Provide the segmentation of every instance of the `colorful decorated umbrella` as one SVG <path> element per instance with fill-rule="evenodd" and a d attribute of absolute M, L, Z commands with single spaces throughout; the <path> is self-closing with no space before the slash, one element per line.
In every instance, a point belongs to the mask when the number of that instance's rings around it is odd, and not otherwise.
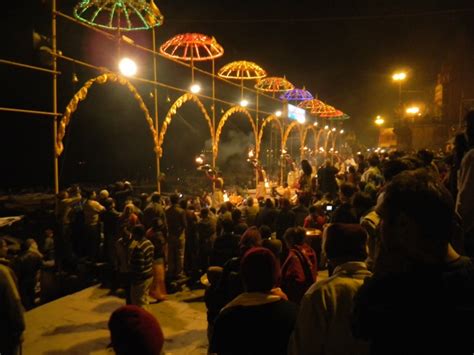
<path fill-rule="evenodd" d="M 280 98 L 281 100 L 294 101 L 306 101 L 311 100 L 313 99 L 313 95 L 308 91 L 305 88 L 301 89 L 296 88 L 292 90 L 290 90 L 281 95 Z"/>
<path fill-rule="evenodd" d="M 325 106 L 329 106 L 322 101 L 317 99 L 311 99 L 313 100 L 309 100 L 301 102 L 298 106 L 298 107 L 303 108 L 308 110 L 313 114 L 319 114 L 325 110 Z"/>
<path fill-rule="evenodd" d="M 334 112 L 325 112 L 320 114 L 319 116 L 322 118 L 326 118 L 330 120 L 345 120 L 350 118 L 350 116 L 346 114 L 341 111 L 336 109 Z"/>
<path fill-rule="evenodd" d="M 243 80 L 256 80 L 264 78 L 268 75 L 260 66 L 253 62 L 247 61 L 234 61 L 223 66 L 218 72 L 218 76 L 224 78 L 228 79 Z"/>
<path fill-rule="evenodd" d="M 187 61 L 205 61 L 214 59 L 220 57 L 224 54 L 224 48 L 218 43 L 214 37 L 210 37 L 206 35 L 197 33 L 186 33 L 177 35 L 165 42 L 160 48 L 160 52 L 165 56 L 169 58 Z"/>
<path fill-rule="evenodd" d="M 139 0 L 82 0 L 74 8 L 74 16 L 79 20 L 93 26 L 103 28 L 109 30 L 129 31 L 138 30 L 146 30 L 163 24 L 163 16 L 158 8 L 153 1 Z"/>
<path fill-rule="evenodd" d="M 244 93 L 243 95 L 244 87 L 244 80 L 256 80 L 261 79 L 267 76 L 267 72 L 254 62 L 246 61 L 234 61 L 223 66 L 218 72 L 218 76 L 222 78 L 238 80 L 242 81 L 241 82 L 241 97 L 242 103 L 244 100 Z M 257 99 L 258 101 L 258 94 Z"/>
<path fill-rule="evenodd" d="M 268 77 L 259 81 L 255 86 L 256 89 L 262 91 L 266 92 L 270 92 L 274 94 L 278 92 L 285 92 L 294 89 L 294 85 L 288 81 L 285 77 Z"/>

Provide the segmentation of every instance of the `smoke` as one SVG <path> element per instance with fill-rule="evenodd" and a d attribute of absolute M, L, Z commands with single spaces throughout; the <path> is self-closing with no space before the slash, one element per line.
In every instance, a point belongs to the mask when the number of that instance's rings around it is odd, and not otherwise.
<path fill-rule="evenodd" d="M 229 163 L 230 160 L 234 160 L 238 156 L 242 156 L 242 163 L 246 163 L 248 148 L 255 146 L 255 140 L 254 136 L 251 132 L 247 134 L 243 132 L 235 130 L 229 130 L 226 135 L 222 135 L 219 144 L 219 149 L 217 163 L 221 168 Z M 211 141 L 207 140 L 205 145 L 207 149 L 211 147 Z"/>

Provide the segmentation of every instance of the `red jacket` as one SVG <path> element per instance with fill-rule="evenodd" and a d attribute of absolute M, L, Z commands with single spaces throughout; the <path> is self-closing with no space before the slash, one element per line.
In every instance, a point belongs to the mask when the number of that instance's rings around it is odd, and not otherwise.
<path fill-rule="evenodd" d="M 317 261 L 315 252 L 309 245 L 305 244 L 301 245 L 294 245 L 290 250 L 287 258 L 282 267 L 281 278 L 281 287 L 288 296 L 289 300 L 294 302 L 299 303 L 304 294 L 311 285 L 316 281 L 317 273 Z"/>

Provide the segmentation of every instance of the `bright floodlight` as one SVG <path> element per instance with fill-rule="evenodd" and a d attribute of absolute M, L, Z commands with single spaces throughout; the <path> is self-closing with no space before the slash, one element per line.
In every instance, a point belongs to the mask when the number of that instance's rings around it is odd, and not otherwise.
<path fill-rule="evenodd" d="M 275 114 L 278 118 L 279 117 L 282 115 L 282 112 L 278 110 L 278 111 L 275 112 Z"/>
<path fill-rule="evenodd" d="M 392 79 L 395 81 L 402 81 L 406 79 L 407 75 L 405 72 L 397 72 L 392 75 Z"/>
<path fill-rule="evenodd" d="M 122 74 L 123 75 L 129 77 L 134 76 L 137 72 L 137 67 L 136 63 L 132 60 L 128 58 L 123 58 L 119 63 L 119 69 Z"/>
<path fill-rule="evenodd" d="M 244 99 L 240 101 L 240 106 L 245 107 L 247 107 L 249 103 L 247 100 Z"/>
<path fill-rule="evenodd" d="M 200 92 L 201 90 L 201 86 L 198 84 L 192 84 L 190 88 L 190 91 L 194 94 L 196 94 Z"/>
<path fill-rule="evenodd" d="M 329 126 L 327 125 L 323 128 L 326 130 L 330 129 L 329 128 Z"/>
<path fill-rule="evenodd" d="M 379 114 L 376 118 L 375 123 L 375 124 L 379 126 L 383 125 L 385 121 L 384 120 Z"/>
<path fill-rule="evenodd" d="M 415 106 L 411 107 L 410 107 L 406 109 L 406 113 L 408 114 L 412 114 L 414 115 L 419 113 L 420 112 L 420 108 Z"/>

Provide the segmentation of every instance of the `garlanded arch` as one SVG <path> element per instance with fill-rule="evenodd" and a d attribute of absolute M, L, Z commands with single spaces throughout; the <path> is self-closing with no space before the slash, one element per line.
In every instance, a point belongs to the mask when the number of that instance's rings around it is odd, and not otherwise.
<path fill-rule="evenodd" d="M 276 116 L 272 114 L 264 119 L 262 122 L 258 136 L 258 142 L 256 152 L 256 157 L 258 158 L 259 156 L 261 144 L 263 136 L 264 130 L 264 129 L 268 123 L 275 121 L 276 122 L 280 132 L 280 142 L 283 142 L 284 131 L 283 126 L 279 118 Z"/>
<path fill-rule="evenodd" d="M 318 134 L 318 133 L 317 129 L 313 126 L 306 126 L 308 127 L 304 128 L 302 135 L 302 141 L 301 145 L 302 149 L 303 149 L 306 143 L 306 139 L 309 131 L 311 131 L 313 132 L 313 136 L 315 141 L 315 145 L 316 145 L 316 141 Z"/>
<path fill-rule="evenodd" d="M 135 87 L 131 83 L 131 82 L 124 77 L 115 73 L 106 73 L 92 79 L 88 80 L 69 102 L 61 119 L 58 125 L 58 130 L 55 145 L 55 153 L 58 158 L 64 150 L 63 140 L 65 136 L 67 127 L 69 125 L 72 115 L 77 109 L 79 103 L 87 98 L 88 92 L 92 85 L 97 84 L 105 84 L 108 82 L 115 82 L 126 87 L 131 92 L 138 103 L 140 108 L 143 112 L 153 138 L 155 154 L 159 152 L 159 144 L 157 131 L 154 126 L 152 118 L 142 98 Z"/>
<path fill-rule="evenodd" d="M 295 121 L 293 121 L 286 129 L 283 136 L 282 144 L 282 148 L 283 150 L 286 146 L 287 141 L 291 132 L 295 127 L 298 129 L 300 137 L 300 143 L 302 140 L 302 132 L 301 125 L 299 122 Z"/>
<path fill-rule="evenodd" d="M 304 152 L 306 144 L 306 139 L 309 131 L 312 131 L 314 140 L 316 141 L 317 135 L 318 134 L 317 131 L 313 125 L 309 125 L 311 126 L 306 126 L 303 130 L 301 140 L 300 152 L 301 160 L 302 160 L 304 156 Z"/>
<path fill-rule="evenodd" d="M 191 101 L 197 104 L 200 110 L 203 114 L 208 124 L 210 131 L 211 139 L 214 143 L 214 131 L 212 121 L 204 106 L 197 96 L 190 93 L 186 93 L 180 97 L 173 103 L 168 112 L 166 116 L 160 131 L 159 138 L 158 151 L 161 157 L 163 153 L 162 149 L 162 145 L 169 125 L 170 125 L 172 119 L 177 112 L 177 110 L 187 102 Z"/>
<path fill-rule="evenodd" d="M 236 113 L 242 113 L 246 117 L 250 123 L 253 131 L 257 147 L 258 143 L 258 135 L 257 128 L 251 115 L 248 110 L 240 106 L 234 106 L 227 110 L 224 114 L 220 120 L 216 130 L 215 138 L 213 148 L 214 154 L 217 159 L 218 153 L 218 147 L 222 130 L 227 121 L 231 117 Z"/>

